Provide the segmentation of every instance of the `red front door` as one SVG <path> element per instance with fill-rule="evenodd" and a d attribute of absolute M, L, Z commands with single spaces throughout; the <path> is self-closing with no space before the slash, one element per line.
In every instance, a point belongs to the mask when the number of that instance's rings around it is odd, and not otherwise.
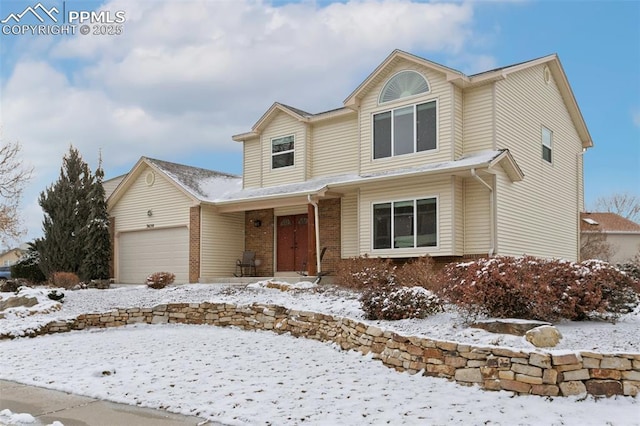
<path fill-rule="evenodd" d="M 306 270 L 306 266 L 308 243 L 308 219 L 306 214 L 282 216 L 277 217 L 277 271 L 301 271 Z"/>

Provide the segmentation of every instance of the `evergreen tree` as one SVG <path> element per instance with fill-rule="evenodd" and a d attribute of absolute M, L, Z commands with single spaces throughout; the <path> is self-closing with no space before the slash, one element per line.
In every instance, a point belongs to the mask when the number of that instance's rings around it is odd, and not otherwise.
<path fill-rule="evenodd" d="M 93 181 L 88 165 L 82 159 L 78 150 L 71 146 L 69 152 L 63 159 L 63 163 L 58 180 L 39 195 L 39 203 L 44 212 L 43 228 L 44 238 L 36 240 L 36 247 L 41 256 L 40 267 L 47 276 L 54 272 L 61 271 L 79 274 L 84 261 L 85 253 L 85 244 L 87 236 L 87 226 L 90 208 L 88 204 L 89 194 Z"/>
<path fill-rule="evenodd" d="M 89 212 L 84 250 L 85 256 L 81 271 L 81 275 L 85 280 L 96 279 L 107 279 L 110 277 L 109 270 L 109 262 L 111 255 L 111 249 L 109 231 L 109 220 L 105 192 L 102 184 L 104 175 L 100 162 L 95 174 L 95 179 L 92 184 L 88 196 Z"/>

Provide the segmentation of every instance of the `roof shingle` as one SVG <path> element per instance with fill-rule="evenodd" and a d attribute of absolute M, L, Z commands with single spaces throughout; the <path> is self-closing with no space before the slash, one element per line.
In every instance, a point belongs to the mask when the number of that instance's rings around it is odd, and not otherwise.
<path fill-rule="evenodd" d="M 588 212 L 580 214 L 581 218 L 580 225 L 582 232 L 592 232 L 596 231 L 603 232 L 632 233 L 640 233 L 640 225 L 615 213 L 607 212 Z M 596 224 L 590 224 L 590 222 L 596 221 Z"/>

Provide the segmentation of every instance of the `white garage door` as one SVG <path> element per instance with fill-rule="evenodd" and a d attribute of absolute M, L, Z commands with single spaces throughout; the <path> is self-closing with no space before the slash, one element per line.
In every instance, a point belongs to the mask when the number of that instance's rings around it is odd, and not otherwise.
<path fill-rule="evenodd" d="M 152 273 L 161 271 L 174 273 L 176 277 L 175 283 L 188 283 L 189 249 L 188 229 L 184 227 L 143 231 L 127 232 L 120 234 L 119 239 L 118 263 L 119 281 L 123 283 L 145 283 L 147 276 Z"/>

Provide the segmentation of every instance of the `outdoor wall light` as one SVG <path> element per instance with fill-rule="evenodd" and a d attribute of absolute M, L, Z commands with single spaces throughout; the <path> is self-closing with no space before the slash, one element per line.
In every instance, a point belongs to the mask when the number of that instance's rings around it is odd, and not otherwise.
<path fill-rule="evenodd" d="M 254 227 L 261 227 L 262 223 L 261 220 L 255 220 L 253 221 Z"/>
<path fill-rule="evenodd" d="M 153 213 L 151 209 L 147 211 L 147 216 L 150 217 L 154 214 Z"/>

